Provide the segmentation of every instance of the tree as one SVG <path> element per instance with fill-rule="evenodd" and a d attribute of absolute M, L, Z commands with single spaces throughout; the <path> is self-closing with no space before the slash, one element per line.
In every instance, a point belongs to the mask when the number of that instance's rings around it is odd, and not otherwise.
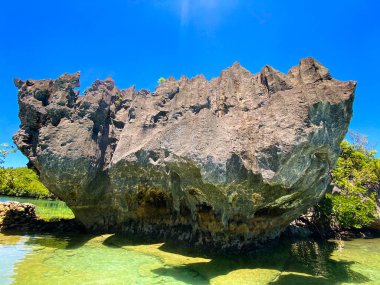
<path fill-rule="evenodd" d="M 54 195 L 48 191 L 48 189 L 40 182 L 37 174 L 33 170 L 26 168 L 4 168 L 1 166 L 5 163 L 5 158 L 10 154 L 16 152 L 16 149 L 12 146 L 4 143 L 0 145 L 0 194 L 11 196 L 18 196 L 38 198 L 54 198 Z"/>
<path fill-rule="evenodd" d="M 54 198 L 53 194 L 49 192 L 47 188 L 40 182 L 37 174 L 33 170 L 23 167 L 25 168 L 14 168 L 1 169 L 2 175 L 0 181 L 0 194 L 11 196 L 31 197 L 36 198 Z"/>
<path fill-rule="evenodd" d="M 369 224 L 377 217 L 376 205 L 376 201 L 378 193 L 373 190 L 378 188 L 380 184 L 380 160 L 375 157 L 375 152 L 367 147 L 368 143 L 365 136 L 355 135 L 352 144 L 346 141 L 341 142 L 341 152 L 335 168 L 332 172 L 332 183 L 340 189 L 339 193 L 327 193 L 317 207 L 324 215 L 334 220 L 345 228 L 360 228 Z"/>
<path fill-rule="evenodd" d="M 371 153 L 371 151 L 373 155 L 377 152 L 373 150 L 374 146 L 369 144 L 368 142 L 368 138 L 367 136 L 354 131 L 350 131 L 348 132 L 349 136 L 349 140 L 351 144 L 354 149 L 363 153 Z"/>
<path fill-rule="evenodd" d="M 14 146 L 11 146 L 5 143 L 1 143 L 3 144 L 0 144 L 0 167 L 3 163 L 4 164 L 6 156 L 12 153 L 16 152 L 16 149 L 15 151 Z"/>

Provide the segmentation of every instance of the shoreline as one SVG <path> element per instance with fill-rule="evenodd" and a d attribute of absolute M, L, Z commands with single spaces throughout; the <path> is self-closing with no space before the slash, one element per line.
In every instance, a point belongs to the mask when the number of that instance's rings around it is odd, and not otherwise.
<path fill-rule="evenodd" d="M 59 219 L 51 221 L 46 221 L 39 217 L 35 212 L 35 205 L 29 203 L 9 202 L 0 202 L 0 232 L 7 234 L 58 234 L 62 235 L 79 234 L 106 234 L 104 233 L 96 233 L 90 232 L 78 221 L 74 219 Z M 201 253 L 208 252 L 213 252 L 216 250 L 221 253 L 233 254 L 235 253 L 250 252 L 273 245 L 281 241 L 292 241 L 313 239 L 314 240 L 326 241 L 330 239 L 341 240 L 349 240 L 359 238 L 367 239 L 380 237 L 380 231 L 368 228 L 345 230 L 334 230 L 330 228 L 323 231 L 313 224 L 300 223 L 296 221 L 287 227 L 285 231 L 276 238 L 259 244 L 252 244 L 252 246 L 245 246 L 241 248 L 234 248 L 222 249 L 214 246 L 197 246 L 191 245 L 191 249 Z M 134 235 L 125 235 L 125 238 L 143 243 L 150 242 L 164 242 L 169 244 L 186 248 L 190 244 L 184 244 L 180 241 L 176 241 L 172 239 L 163 240 L 152 237 L 136 234 Z M 116 235 L 124 236 L 122 233 Z"/>
<path fill-rule="evenodd" d="M 59 199 L 57 197 L 53 198 L 41 198 L 34 196 L 24 196 L 26 195 L 20 196 L 9 195 L 2 193 L 0 193 L 0 198 L 3 197 L 13 197 L 17 199 L 34 199 L 38 200 L 55 201 L 63 201 Z"/>
<path fill-rule="evenodd" d="M 84 233 L 86 228 L 74 219 L 54 219 L 50 221 L 46 221 L 37 215 L 35 210 L 36 206 L 30 203 L 23 203 L 11 201 L 9 202 L 0 202 L 0 232 L 17 231 L 25 233 L 33 232 L 34 233 Z"/>

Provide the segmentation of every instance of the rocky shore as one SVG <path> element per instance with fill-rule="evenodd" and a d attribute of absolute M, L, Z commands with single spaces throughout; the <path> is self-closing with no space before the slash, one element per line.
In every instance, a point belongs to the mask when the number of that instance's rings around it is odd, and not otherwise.
<path fill-rule="evenodd" d="M 9 232 L 38 233 L 71 234 L 86 233 L 86 228 L 74 219 L 67 220 L 63 219 L 55 221 L 45 221 L 37 216 L 34 205 L 29 203 L 9 202 L 0 202 L 0 232 Z M 301 216 L 290 224 L 279 238 L 293 240 L 309 238 L 318 239 L 332 239 L 345 240 L 353 238 L 367 238 L 380 237 L 380 230 L 374 226 L 361 229 L 353 229 L 349 230 L 335 227 L 330 224 L 315 220 L 313 211 L 310 210 L 305 214 Z M 156 237 L 149 237 L 145 236 L 141 241 L 156 241 Z M 278 239 L 270 241 L 271 245 Z M 266 246 L 270 242 L 261 244 Z M 132 237 L 136 240 L 136 236 Z"/>
<path fill-rule="evenodd" d="M 78 222 L 74 219 L 67 220 L 63 219 L 54 221 L 46 221 L 38 217 L 35 211 L 35 205 L 29 203 L 9 202 L 0 202 L 0 232 L 14 231 L 29 232 L 63 233 L 82 232 L 84 231 L 84 227 Z"/>
<path fill-rule="evenodd" d="M 338 224 L 334 223 L 330 220 L 323 219 L 317 215 L 313 207 L 304 214 L 299 217 L 290 224 L 283 233 L 281 237 L 290 238 L 307 238 L 311 237 L 317 239 L 334 239 L 343 240 L 355 238 L 365 238 L 380 237 L 379 220 L 376 220 L 369 225 L 368 226 L 356 229 L 356 228 L 347 229 L 342 227 Z"/>

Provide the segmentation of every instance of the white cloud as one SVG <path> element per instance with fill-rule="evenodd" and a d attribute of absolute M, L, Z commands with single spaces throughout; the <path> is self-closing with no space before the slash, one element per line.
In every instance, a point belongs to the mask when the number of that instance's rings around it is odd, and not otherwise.
<path fill-rule="evenodd" d="M 239 4 L 240 0 L 165 0 L 160 2 L 160 6 L 163 8 L 168 8 L 176 13 L 179 18 L 181 27 L 185 28 L 190 25 L 207 30 L 212 30 L 218 27 L 222 22 Z"/>
<path fill-rule="evenodd" d="M 188 24 L 189 16 L 189 0 L 182 0 L 180 6 L 181 4 L 180 11 L 181 26 L 187 25 Z"/>

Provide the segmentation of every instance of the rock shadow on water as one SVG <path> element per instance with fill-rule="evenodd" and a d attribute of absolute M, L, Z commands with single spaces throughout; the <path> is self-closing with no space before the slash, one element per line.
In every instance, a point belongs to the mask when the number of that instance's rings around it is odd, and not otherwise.
<path fill-rule="evenodd" d="M 66 236 L 52 234 L 44 235 L 38 234 L 40 235 L 34 236 L 32 235 L 26 243 L 28 245 L 36 245 L 58 249 L 62 249 L 69 250 L 77 249 L 85 245 L 87 242 L 96 236 L 88 234 L 74 235 L 64 235 Z"/>
<path fill-rule="evenodd" d="M 267 248 L 263 248 L 243 254 L 207 254 L 196 251 L 191 248 L 165 243 L 156 244 L 156 250 L 149 253 L 161 258 L 166 265 L 169 258 L 178 259 L 165 267 L 154 269 L 153 273 L 162 276 L 168 276 L 174 278 L 180 282 L 188 283 L 179 272 L 192 272 L 202 277 L 209 283 L 218 284 L 218 279 L 224 284 L 272 284 L 290 284 L 295 285 L 300 284 L 331 285 L 345 283 L 352 283 L 359 284 L 372 281 L 368 278 L 350 268 L 355 262 L 338 261 L 331 258 L 332 253 L 339 245 L 332 241 L 324 242 L 309 240 L 300 240 L 298 241 L 282 241 L 277 245 Z M 153 246 L 152 242 L 133 239 L 127 239 L 113 234 L 102 243 L 111 247 L 142 248 L 139 246 Z"/>

